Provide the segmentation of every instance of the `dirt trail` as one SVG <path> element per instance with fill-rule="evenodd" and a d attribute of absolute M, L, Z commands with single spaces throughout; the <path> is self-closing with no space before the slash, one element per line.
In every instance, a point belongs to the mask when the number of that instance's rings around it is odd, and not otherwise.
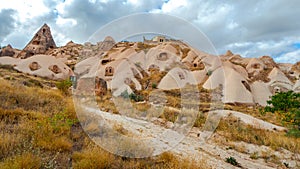
<path fill-rule="evenodd" d="M 162 123 L 162 119 L 154 118 L 149 121 L 131 118 L 116 114 L 112 114 L 86 107 L 85 109 L 89 112 L 99 115 L 104 119 L 111 124 L 115 123 L 119 124 L 130 133 L 130 136 L 135 137 L 150 138 L 156 147 L 154 154 L 158 154 L 163 150 L 167 149 L 179 156 L 191 158 L 197 160 L 204 160 L 213 168 L 238 168 L 224 161 L 229 157 L 234 157 L 241 166 L 241 168 L 266 169 L 271 168 L 278 168 L 279 166 L 273 163 L 268 162 L 268 163 L 261 159 L 251 159 L 249 154 L 245 153 L 241 153 L 233 149 L 226 149 L 226 146 L 219 145 L 210 140 L 202 141 L 199 135 L 203 134 L 199 128 L 192 128 L 187 136 L 185 136 L 165 126 L 159 125 L 158 121 Z M 252 124 L 253 126 L 273 130 L 274 127 L 278 130 L 283 130 L 284 128 L 255 118 L 251 116 L 239 112 L 229 111 L 220 111 L 217 113 L 223 113 L 223 116 L 233 115 L 240 118 L 244 122 L 248 124 Z M 183 138 L 180 143 L 173 147 L 169 147 L 175 142 L 178 141 L 178 138 Z M 279 152 L 275 152 L 280 156 L 284 157 L 287 153 Z M 246 147 L 250 147 L 255 145 L 245 143 Z M 290 162 L 295 164 L 298 162 L 292 161 Z M 166 126 L 172 126 L 171 124 Z"/>

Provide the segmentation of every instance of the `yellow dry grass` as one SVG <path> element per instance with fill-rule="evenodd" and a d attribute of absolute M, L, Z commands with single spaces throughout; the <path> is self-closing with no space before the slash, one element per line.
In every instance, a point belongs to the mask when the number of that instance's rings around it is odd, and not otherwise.
<path fill-rule="evenodd" d="M 0 84 L 0 168 L 53 168 L 57 167 L 64 168 L 160 168 L 198 168 L 204 164 L 199 165 L 187 159 L 182 159 L 173 155 L 169 158 L 163 157 L 156 157 L 144 159 L 130 159 L 117 156 L 102 150 L 99 146 L 95 145 L 83 131 L 78 122 L 71 97 L 63 95 L 58 90 L 24 86 L 17 81 L 5 80 L 1 79 Z M 141 110 L 148 105 L 135 105 Z M 91 130 L 95 129 L 95 126 L 90 126 Z M 119 130 L 123 129 L 118 126 L 115 127 Z M 199 168 L 209 168 L 207 166 Z"/>
<path fill-rule="evenodd" d="M 286 136 L 286 133 L 282 132 L 276 132 L 259 129 L 256 129 L 250 126 L 244 124 L 237 119 L 235 118 L 227 118 L 226 120 L 222 120 L 219 125 L 217 129 L 217 133 L 229 140 L 232 141 L 243 141 L 247 143 L 259 145 L 263 145 L 268 146 L 275 150 L 279 150 L 283 148 L 290 151 L 294 153 L 300 153 L 300 139 Z"/>

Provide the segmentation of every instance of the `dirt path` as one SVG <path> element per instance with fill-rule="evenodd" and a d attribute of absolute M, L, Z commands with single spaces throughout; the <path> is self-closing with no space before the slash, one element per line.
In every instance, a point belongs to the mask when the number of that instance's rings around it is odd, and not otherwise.
<path fill-rule="evenodd" d="M 146 121 L 127 117 L 116 114 L 108 113 L 86 107 L 85 109 L 89 112 L 99 115 L 104 119 L 111 124 L 117 123 L 127 130 L 131 137 L 149 138 L 155 147 L 154 155 L 158 154 L 162 151 L 168 149 L 179 156 L 191 158 L 197 160 L 204 160 L 213 168 L 237 168 L 224 160 L 229 157 L 234 157 L 240 164 L 243 168 L 263 169 L 278 168 L 277 164 L 267 163 L 263 160 L 259 159 L 251 159 L 249 154 L 238 152 L 232 149 L 228 150 L 226 146 L 222 146 L 209 140 L 205 141 L 201 141 L 198 133 L 202 134 L 199 128 L 192 128 L 187 136 L 185 136 L 165 126 L 161 126 L 158 121 L 162 122 L 162 119 L 154 118 L 150 121 Z M 226 116 L 233 115 L 240 118 L 244 122 L 252 125 L 256 127 L 273 130 L 275 128 L 278 130 L 284 130 L 284 128 L 255 118 L 251 116 L 239 112 L 231 111 L 219 111 L 216 113 L 222 113 L 222 116 Z M 280 152 L 277 152 L 278 155 L 286 156 Z M 245 143 L 245 146 L 251 146 L 251 144 Z M 178 145 L 174 143 L 180 141 Z M 184 138 L 181 141 L 179 138 Z M 170 123 L 169 126 L 173 126 Z"/>

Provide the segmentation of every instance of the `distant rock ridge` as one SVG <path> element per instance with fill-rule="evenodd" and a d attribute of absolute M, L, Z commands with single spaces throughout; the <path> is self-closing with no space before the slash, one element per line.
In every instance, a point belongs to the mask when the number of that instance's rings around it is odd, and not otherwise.
<path fill-rule="evenodd" d="M 10 44 L 7 45 L 7 46 L 3 48 L 0 52 L 0 56 L 8 56 L 13 57 L 15 55 L 15 51 L 14 50 Z"/>

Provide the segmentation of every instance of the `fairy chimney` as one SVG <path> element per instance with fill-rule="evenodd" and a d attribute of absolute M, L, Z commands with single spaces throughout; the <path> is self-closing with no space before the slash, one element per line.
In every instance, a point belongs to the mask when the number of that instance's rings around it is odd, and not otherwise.
<path fill-rule="evenodd" d="M 37 32 L 32 39 L 26 46 L 18 56 L 20 58 L 27 58 L 37 54 L 45 54 L 47 50 L 51 49 L 56 48 L 56 45 L 51 34 L 50 27 L 46 24 L 44 24 Z"/>

